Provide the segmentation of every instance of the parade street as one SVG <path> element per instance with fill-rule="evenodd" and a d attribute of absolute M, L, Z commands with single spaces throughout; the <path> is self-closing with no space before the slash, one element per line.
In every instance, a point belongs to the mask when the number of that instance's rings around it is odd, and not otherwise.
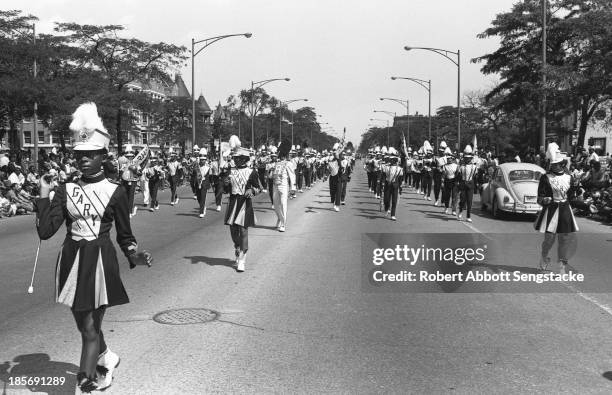
<path fill-rule="evenodd" d="M 106 342 L 122 359 L 107 394 L 284 393 L 604 393 L 612 392 L 612 338 L 608 337 L 612 316 L 612 294 L 582 292 L 579 285 L 552 284 L 559 289 L 551 293 L 371 293 L 362 289 L 362 235 L 366 233 L 494 233 L 527 234 L 538 240 L 542 235 L 533 230 L 534 217 L 508 216 L 500 220 L 480 211 L 479 197 L 475 196 L 473 223 L 461 222 L 406 187 L 398 203 L 397 221 L 392 221 L 379 211 L 378 201 L 368 190 L 363 162 L 357 161 L 345 203 L 337 213 L 330 202 L 328 183 L 319 182 L 289 202 L 287 232 L 279 233 L 275 227 L 276 217 L 266 193 L 253 199 L 258 225 L 251 229 L 246 272 L 238 273 L 234 268 L 234 250 L 224 220 L 226 197 L 221 212 L 214 211 L 214 197 L 209 191 L 207 215 L 199 219 L 197 205 L 188 186 L 179 188 L 180 203 L 171 207 L 168 188 L 160 193 L 160 211 L 150 212 L 140 207 L 131 224 L 140 248 L 150 251 L 155 259 L 151 268 L 140 266 L 130 271 L 125 257 L 120 256 L 122 276 L 131 303 L 107 310 L 104 327 Z M 41 246 L 33 294 L 27 293 L 38 241 L 33 215 L 5 219 L 0 222 L 0 250 L 2 254 L 0 290 L 0 379 L 4 394 L 74 393 L 79 349 L 74 320 L 67 307 L 54 302 L 54 265 L 65 235 L 63 229 Z M 220 313 L 211 323 L 168 325 L 152 320 L 162 310 L 204 308 Z M 573 265 L 586 276 L 603 277 L 611 260 L 598 240 L 590 246 L 587 238 L 580 247 L 589 258 Z M 62 387 L 11 386 L 10 376 L 67 377 Z M 519 249 L 512 251 L 515 269 L 526 273 L 537 268 L 538 256 Z M 582 234 L 609 234 L 609 226 L 584 218 L 577 218 Z M 137 204 L 142 203 L 142 194 L 137 194 Z"/>

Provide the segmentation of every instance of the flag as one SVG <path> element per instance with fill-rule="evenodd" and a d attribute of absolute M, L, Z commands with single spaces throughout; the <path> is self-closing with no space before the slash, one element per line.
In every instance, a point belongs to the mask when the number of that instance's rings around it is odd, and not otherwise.
<path fill-rule="evenodd" d="M 147 163 L 150 156 L 150 151 L 148 145 L 145 145 L 144 147 L 133 160 L 135 164 L 137 164 L 141 169 L 145 167 Z"/>

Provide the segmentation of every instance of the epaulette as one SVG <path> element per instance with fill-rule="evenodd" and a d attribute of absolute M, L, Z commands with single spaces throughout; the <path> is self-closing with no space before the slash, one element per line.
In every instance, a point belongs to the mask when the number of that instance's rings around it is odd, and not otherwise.
<path fill-rule="evenodd" d="M 108 181 L 112 183 L 120 186 L 121 184 L 118 180 L 110 178 L 107 178 Z"/>

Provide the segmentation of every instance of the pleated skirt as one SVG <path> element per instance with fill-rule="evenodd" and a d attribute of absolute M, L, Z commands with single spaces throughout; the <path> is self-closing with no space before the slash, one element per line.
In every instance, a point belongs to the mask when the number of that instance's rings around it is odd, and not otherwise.
<path fill-rule="evenodd" d="M 234 194 L 230 196 L 225 217 L 225 225 L 239 225 L 245 227 L 256 226 L 256 219 L 252 204 L 252 200 L 242 195 Z"/>
<path fill-rule="evenodd" d="M 553 202 L 540 211 L 534 225 L 535 229 L 543 233 L 547 232 L 554 233 L 568 233 L 577 232 L 579 229 L 570 205 L 569 202 Z"/>
<path fill-rule="evenodd" d="M 68 236 L 65 240 L 57 260 L 56 271 L 56 302 L 70 306 L 73 311 L 88 311 L 96 309 L 102 306 L 113 306 L 128 303 L 129 299 L 121 279 L 116 251 L 108 234 L 105 234 L 94 240 L 90 241 L 85 240 L 75 241 Z"/>

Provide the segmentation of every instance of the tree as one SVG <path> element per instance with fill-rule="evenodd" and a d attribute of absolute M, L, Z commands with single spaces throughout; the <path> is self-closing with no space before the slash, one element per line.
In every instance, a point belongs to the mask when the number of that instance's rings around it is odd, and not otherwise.
<path fill-rule="evenodd" d="M 257 87 L 257 88 L 245 90 L 242 90 L 239 95 L 241 104 L 242 103 L 241 107 L 247 109 L 250 118 L 254 119 L 257 115 L 270 105 L 271 96 L 267 94 L 265 90 L 261 87 Z M 256 147 L 255 142 L 251 140 L 251 145 L 254 149 Z"/>
<path fill-rule="evenodd" d="M 74 23 L 56 23 L 55 31 L 66 34 L 72 45 L 79 47 L 84 50 L 80 60 L 82 64 L 102 74 L 108 93 L 107 104 L 115 109 L 115 131 L 117 139 L 118 150 L 121 154 L 123 141 L 122 132 L 122 117 L 134 100 L 128 89 L 128 84 L 144 80 L 151 79 L 170 84 L 172 80 L 169 71 L 182 65 L 186 58 L 185 54 L 186 48 L 162 42 L 158 43 L 145 42 L 135 38 L 122 38 L 117 35 L 125 28 L 119 25 L 106 25 L 102 26 L 88 25 L 81 25 Z"/>
<path fill-rule="evenodd" d="M 487 99 L 500 94 L 497 106 L 509 113 L 519 110 L 530 116 L 530 120 L 525 119 L 525 126 L 537 130 L 537 115 L 541 110 L 540 104 L 543 92 L 547 97 L 547 118 L 560 123 L 560 118 L 577 111 L 581 114 L 578 135 L 578 145 L 583 146 L 587 125 L 592 116 L 612 95 L 612 3 L 608 0 L 551 0 L 547 16 L 547 63 L 545 69 L 548 82 L 546 86 L 541 85 L 541 0 L 524 0 L 514 5 L 509 12 L 498 14 L 491 27 L 480 34 L 479 38 L 500 37 L 500 46 L 495 52 L 473 59 L 472 62 L 483 62 L 482 72 L 486 74 L 499 74 L 502 80 L 487 94 Z"/>

